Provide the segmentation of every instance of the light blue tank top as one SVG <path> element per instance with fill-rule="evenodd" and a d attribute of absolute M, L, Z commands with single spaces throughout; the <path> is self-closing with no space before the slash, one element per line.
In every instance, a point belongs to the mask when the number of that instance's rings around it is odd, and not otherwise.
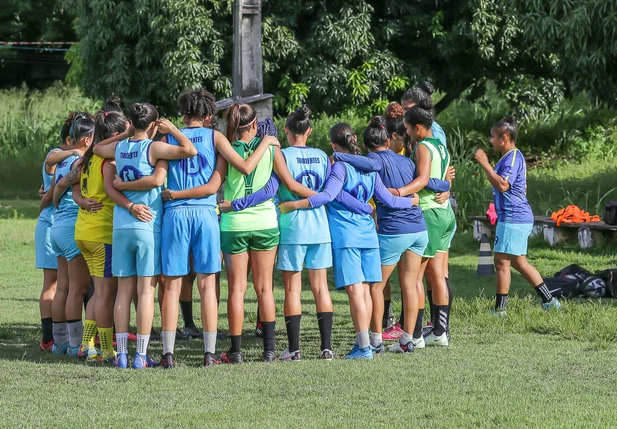
<path fill-rule="evenodd" d="M 331 239 L 325 205 L 315 209 L 297 210 L 279 216 L 280 244 L 299 244 L 304 245 L 330 243 Z M 304 146 L 302 147 L 290 147 L 282 149 L 288 169 L 295 180 L 308 188 L 318 192 L 322 190 L 328 175 L 330 162 L 325 152 L 319 149 Z M 281 202 L 300 199 L 288 190 L 282 183 L 279 189 L 279 197 Z"/>
<path fill-rule="evenodd" d="M 74 202 L 72 194 L 72 187 L 69 187 L 60 198 L 58 206 L 54 213 L 53 227 L 56 228 L 66 227 L 70 228 L 74 228 L 79 210 L 79 206 Z M 75 162 L 76 162 L 81 158 L 76 155 L 72 155 L 57 165 L 55 170 L 56 184 L 65 176 L 69 174 Z"/>
<path fill-rule="evenodd" d="M 216 165 L 216 150 L 214 144 L 214 131 L 203 127 L 182 128 L 181 132 L 188 137 L 198 150 L 198 155 L 191 158 L 179 160 L 170 160 L 167 181 L 167 188 L 173 191 L 179 191 L 201 186 L 207 184 L 211 177 Z M 184 205 L 207 206 L 212 208 L 216 208 L 216 194 L 207 197 L 196 199 L 186 199 L 172 200 L 165 202 L 165 208 L 169 208 Z M 180 146 L 174 136 L 168 135 L 167 140 L 170 145 Z"/>
<path fill-rule="evenodd" d="M 328 216 L 333 249 L 344 248 L 349 248 L 370 249 L 379 247 L 375 224 L 371 216 L 352 213 L 335 200 L 328 204 Z M 374 171 L 369 173 L 358 170 L 346 163 L 344 163 L 346 170 L 346 178 L 342 189 L 349 193 L 362 203 L 367 203 L 373 196 L 375 188 L 376 174 Z"/>
<path fill-rule="evenodd" d="M 42 167 L 42 171 L 43 187 L 45 192 L 47 192 L 51 186 L 54 175 L 47 173 L 45 160 L 46 161 L 48 156 L 53 152 L 62 150 L 59 148 L 54 148 L 49 151 L 46 157 Z M 55 208 L 52 203 L 50 205 L 42 210 L 38 218 L 39 221 L 49 223 L 47 224 L 52 224 L 55 210 Z"/>
<path fill-rule="evenodd" d="M 149 150 L 152 143 L 151 139 L 137 140 L 131 140 L 127 139 L 118 143 L 116 147 L 115 157 L 117 174 L 124 181 L 132 181 L 147 176 L 152 175 L 155 167 L 149 162 Z M 160 232 L 162 216 L 163 203 L 161 193 L 161 186 L 148 191 L 123 191 L 124 194 L 131 202 L 148 206 L 153 216 L 153 220 L 149 222 L 142 222 L 135 218 L 124 208 L 116 205 L 114 209 L 113 230 L 130 229 L 141 229 L 156 232 Z"/>

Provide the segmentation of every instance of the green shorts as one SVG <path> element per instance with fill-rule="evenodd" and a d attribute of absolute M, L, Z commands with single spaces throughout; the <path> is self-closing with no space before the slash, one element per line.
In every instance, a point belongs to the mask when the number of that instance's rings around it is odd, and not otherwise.
<path fill-rule="evenodd" d="M 456 223 L 455 216 L 451 207 L 444 209 L 438 208 L 425 210 L 423 212 L 428 234 L 428 245 L 422 257 L 429 258 L 433 258 L 438 252 L 447 253 L 452 235 L 456 227 Z"/>
<path fill-rule="evenodd" d="M 237 254 L 245 252 L 249 250 L 262 251 L 270 250 L 279 245 L 279 228 L 273 228 L 264 230 L 250 231 L 221 231 L 221 250 L 227 254 Z"/>

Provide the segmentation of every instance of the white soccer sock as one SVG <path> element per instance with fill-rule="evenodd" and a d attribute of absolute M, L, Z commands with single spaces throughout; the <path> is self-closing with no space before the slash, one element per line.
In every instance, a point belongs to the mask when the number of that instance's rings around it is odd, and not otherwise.
<path fill-rule="evenodd" d="M 369 331 L 370 330 L 366 329 L 364 330 L 356 333 L 357 340 L 358 346 L 362 349 L 369 347 L 370 343 L 369 336 Z"/>
<path fill-rule="evenodd" d="M 75 322 L 67 323 L 68 332 L 69 340 L 69 346 L 72 348 L 80 347 L 82 341 L 83 335 L 83 324 L 81 320 Z"/>
<path fill-rule="evenodd" d="M 137 334 L 137 344 L 136 351 L 138 354 L 145 355 L 147 354 L 147 351 L 150 335 L 145 335 Z"/>
<path fill-rule="evenodd" d="M 176 332 L 174 331 L 162 331 L 161 333 L 161 337 L 163 344 L 163 353 L 164 355 L 168 353 L 174 353 L 174 349 L 176 336 Z"/>
<path fill-rule="evenodd" d="M 406 345 L 413 340 L 413 334 L 410 334 L 406 332 L 405 331 L 400 339 L 400 344 L 402 345 Z"/>
<path fill-rule="evenodd" d="M 205 353 L 215 353 L 217 336 L 217 332 L 215 331 L 213 332 L 203 332 L 204 344 L 204 349 Z"/>
<path fill-rule="evenodd" d="M 370 344 L 374 347 L 376 347 L 382 344 L 383 343 L 382 334 L 378 332 L 371 332 L 370 335 Z"/>
<path fill-rule="evenodd" d="M 69 342 L 68 330 L 66 322 L 52 322 L 52 329 L 54 344 L 59 347 Z"/>
<path fill-rule="evenodd" d="M 128 353 L 128 333 L 116 333 L 117 352 L 120 353 Z"/>

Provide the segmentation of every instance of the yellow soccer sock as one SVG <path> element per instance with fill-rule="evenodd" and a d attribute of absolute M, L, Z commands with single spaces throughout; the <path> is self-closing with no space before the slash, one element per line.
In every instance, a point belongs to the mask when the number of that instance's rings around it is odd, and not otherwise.
<path fill-rule="evenodd" d="M 86 319 L 84 323 L 84 328 L 82 342 L 83 349 L 95 348 L 95 338 L 97 330 L 97 326 L 95 321 Z"/>
<path fill-rule="evenodd" d="M 113 327 L 107 328 L 99 328 L 100 343 L 100 347 L 104 358 L 113 357 L 115 354 L 113 347 Z"/>

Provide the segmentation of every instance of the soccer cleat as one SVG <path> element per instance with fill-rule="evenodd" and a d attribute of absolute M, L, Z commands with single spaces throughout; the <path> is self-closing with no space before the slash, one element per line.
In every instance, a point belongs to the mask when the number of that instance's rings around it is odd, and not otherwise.
<path fill-rule="evenodd" d="M 135 369 L 141 369 L 151 367 L 155 367 L 159 365 L 159 362 L 154 360 L 150 357 L 142 354 L 136 353 L 136 354 L 133 360 L 132 368 Z"/>
<path fill-rule="evenodd" d="M 162 356 L 162 357 L 158 365 L 165 369 L 173 369 L 175 366 L 175 362 L 174 358 L 173 353 L 167 353 Z"/>
<path fill-rule="evenodd" d="M 429 335 L 432 331 L 434 327 L 432 323 L 433 322 L 428 322 L 427 325 L 422 328 L 422 333 L 423 337 L 425 337 Z"/>
<path fill-rule="evenodd" d="M 425 340 L 423 336 L 418 339 L 414 338 L 412 338 L 411 342 L 413 343 L 414 349 L 424 349 L 425 347 Z"/>
<path fill-rule="evenodd" d="M 261 322 L 258 322 L 255 329 L 255 333 L 256 337 L 261 338 L 263 338 L 264 335 L 262 326 Z"/>
<path fill-rule="evenodd" d="M 389 316 L 382 319 L 382 325 L 384 328 L 384 330 L 386 330 L 393 326 L 395 324 L 393 315 L 391 313 Z"/>
<path fill-rule="evenodd" d="M 124 369 L 128 368 L 128 354 L 125 352 L 120 352 L 116 354 L 116 355 L 113 363 L 114 367 Z"/>
<path fill-rule="evenodd" d="M 134 334 L 130 332 L 128 334 L 128 341 L 136 342 L 137 340 L 137 336 Z M 115 338 L 115 333 L 114 336 Z"/>
<path fill-rule="evenodd" d="M 196 327 L 192 326 L 187 327 L 185 326 L 183 333 L 190 338 L 196 339 L 194 338 L 201 338 L 203 337 L 203 333 Z"/>
<path fill-rule="evenodd" d="M 68 356 L 75 357 L 79 357 L 79 353 L 81 348 L 80 346 L 73 348 L 69 346 L 66 350 L 66 355 Z"/>
<path fill-rule="evenodd" d="M 243 358 L 242 352 L 235 352 L 227 351 L 229 352 L 225 352 L 221 355 L 221 359 L 223 363 L 230 364 L 240 364 L 244 363 Z"/>
<path fill-rule="evenodd" d="M 99 362 L 108 363 L 114 365 L 115 363 L 116 356 L 115 351 L 113 355 L 108 355 L 104 352 L 98 357 Z"/>
<path fill-rule="evenodd" d="M 59 346 L 58 345 L 54 343 L 54 344 L 51 351 L 53 355 L 59 356 L 62 355 L 66 354 L 67 351 L 69 347 L 69 343 L 68 342 L 63 345 Z"/>
<path fill-rule="evenodd" d="M 53 348 L 54 344 L 54 343 L 53 339 L 46 343 L 41 339 L 39 343 L 39 347 L 41 352 L 51 352 Z"/>
<path fill-rule="evenodd" d="M 100 352 L 95 348 L 90 348 L 86 349 L 80 348 L 80 350 L 77 355 L 78 358 L 82 360 L 92 361 L 96 361 L 99 360 Z"/>
<path fill-rule="evenodd" d="M 227 334 L 221 330 L 217 329 L 217 340 L 222 340 L 227 338 Z"/>
<path fill-rule="evenodd" d="M 384 340 L 391 341 L 398 340 L 403 334 L 403 330 L 398 322 L 393 325 L 384 331 L 382 335 L 382 339 Z"/>
<path fill-rule="evenodd" d="M 401 353 L 410 354 L 414 352 L 415 348 L 412 340 L 405 345 L 401 344 L 399 340 L 391 346 L 389 347 L 389 351 L 395 353 Z"/>
<path fill-rule="evenodd" d="M 153 327 L 151 328 L 150 341 L 160 341 L 161 339 L 160 333 L 156 332 L 156 331 Z"/>
<path fill-rule="evenodd" d="M 274 362 L 278 359 L 277 358 L 274 351 L 264 351 L 262 357 L 262 362 L 269 363 Z"/>
<path fill-rule="evenodd" d="M 345 357 L 345 359 L 372 359 L 373 357 L 373 353 L 370 346 L 368 347 L 363 348 L 357 347 L 357 350 L 356 348 L 357 344 Z"/>
<path fill-rule="evenodd" d="M 505 317 L 507 316 L 507 312 L 505 308 L 497 308 L 499 309 L 492 308 L 491 311 L 492 315 L 496 317 Z"/>
<path fill-rule="evenodd" d="M 203 366 L 206 367 L 217 365 L 223 363 L 221 357 L 215 354 L 216 353 L 206 352 L 204 355 L 204 362 Z"/>
<path fill-rule="evenodd" d="M 329 361 L 334 359 L 334 354 L 331 350 L 327 349 L 325 349 L 321 351 L 321 353 L 320 358 L 323 360 Z"/>
<path fill-rule="evenodd" d="M 425 339 L 425 345 L 428 346 L 439 346 L 443 347 L 448 346 L 449 342 L 446 332 L 439 336 L 433 335 L 435 334 L 431 330 L 431 332 Z"/>
<path fill-rule="evenodd" d="M 185 340 L 189 339 L 189 336 L 183 331 L 178 328 L 176 331 L 176 340 Z"/>
<path fill-rule="evenodd" d="M 299 350 L 292 353 L 289 352 L 289 349 L 285 349 L 283 353 L 279 356 L 278 360 L 283 361 L 301 361 L 301 354 Z"/>
<path fill-rule="evenodd" d="M 561 309 L 562 305 L 561 305 L 560 301 L 553 297 L 550 302 L 542 304 L 542 308 L 546 311 L 553 310 L 557 310 Z"/>
<path fill-rule="evenodd" d="M 373 354 L 382 354 L 385 352 L 385 348 L 383 342 L 376 346 L 370 345 L 371 350 Z"/>

